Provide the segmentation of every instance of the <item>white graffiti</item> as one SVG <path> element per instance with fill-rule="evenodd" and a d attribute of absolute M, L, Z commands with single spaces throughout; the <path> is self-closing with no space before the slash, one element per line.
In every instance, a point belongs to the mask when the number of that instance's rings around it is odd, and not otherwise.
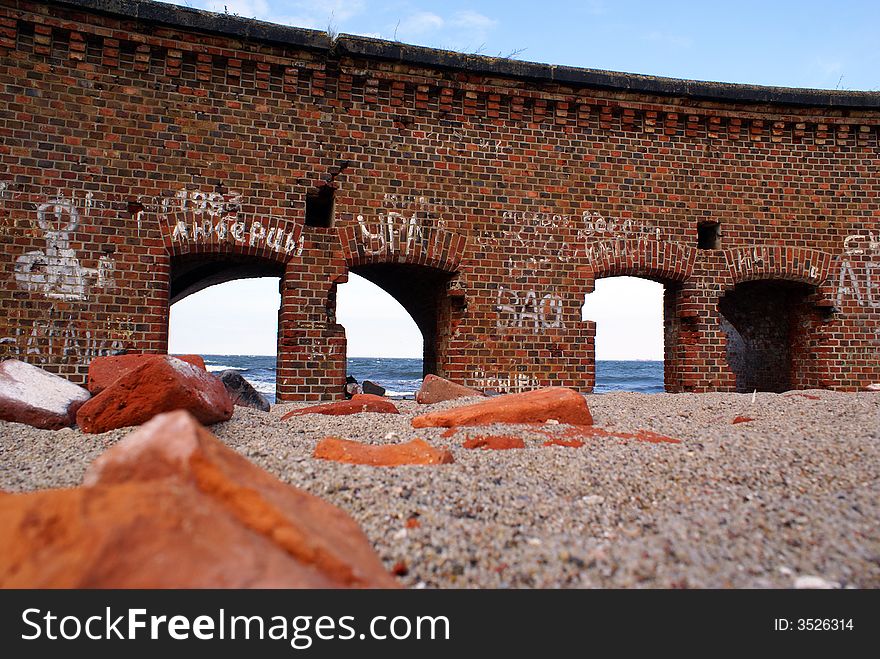
<path fill-rule="evenodd" d="M 845 259 L 841 261 L 837 286 L 836 306 L 840 308 L 843 304 L 845 297 L 852 297 L 859 306 L 870 308 L 880 308 L 880 262 L 867 262 L 854 264 L 850 261 Z"/>
<path fill-rule="evenodd" d="M 422 219 L 415 213 L 408 217 L 396 211 L 392 211 L 385 214 L 380 212 L 378 222 L 367 223 L 363 215 L 358 214 L 357 219 L 359 227 L 359 236 L 364 246 L 364 254 L 371 255 L 399 252 L 403 255 L 410 255 L 416 247 L 424 250 L 428 248 L 431 238 L 430 231 L 431 227 L 425 226 Z M 444 228 L 446 223 L 439 219 L 436 223 L 438 228 Z"/>
<path fill-rule="evenodd" d="M 700 292 L 710 294 L 710 295 L 719 293 L 724 290 L 724 282 L 715 279 L 706 278 L 702 279 L 698 279 L 692 280 L 692 284 L 695 289 Z"/>
<path fill-rule="evenodd" d="M 445 148 L 457 153 L 468 154 L 498 156 L 504 155 L 512 152 L 512 148 L 500 139 L 476 137 L 470 137 L 464 132 L 454 128 L 451 133 L 442 133 L 431 131 L 414 131 L 413 135 L 425 149 Z M 403 142 L 403 133 L 393 141 Z"/>
<path fill-rule="evenodd" d="M 265 225 L 261 219 L 253 219 L 248 227 L 247 222 L 235 216 L 217 218 L 209 213 L 204 217 L 195 217 L 189 222 L 179 219 L 172 231 L 172 241 L 183 243 L 210 243 L 215 239 L 220 242 L 229 241 L 254 247 L 266 247 L 278 253 L 300 256 L 304 248 L 304 239 L 301 225 L 295 225 L 295 229 L 288 231 L 275 221 L 275 226 L 271 226 L 274 219 L 270 218 Z"/>
<path fill-rule="evenodd" d="M 98 288 L 108 288 L 114 285 L 112 277 L 115 262 L 107 255 L 100 257 L 97 268 L 86 268 L 81 265 L 75 251 L 70 248 L 70 235 L 79 225 L 79 213 L 74 202 L 60 196 L 37 207 L 37 224 L 45 232 L 46 251 L 31 251 L 19 257 L 15 265 L 15 278 L 19 288 L 44 295 L 48 298 L 69 301 L 83 301 L 87 299 L 91 281 Z M 93 206 L 90 192 L 86 197 L 85 206 L 86 216 Z"/>
<path fill-rule="evenodd" d="M 856 255 L 880 253 L 880 232 L 875 236 L 874 232 L 869 231 L 867 235 L 857 234 L 850 235 L 845 238 L 843 243 L 845 255 Z"/>
<path fill-rule="evenodd" d="M 189 211 L 198 215 L 205 214 L 212 218 L 219 217 L 234 216 L 241 210 L 242 196 L 239 192 L 231 192 L 225 195 L 221 193 L 196 190 L 189 190 L 182 188 L 175 193 L 174 197 L 163 197 L 158 205 L 159 213 L 165 215 L 175 212 Z"/>
<path fill-rule="evenodd" d="M 500 246 L 521 247 L 528 248 L 532 255 L 524 258 L 523 268 L 534 270 L 551 262 L 568 262 L 579 259 L 590 261 L 603 258 L 609 254 L 626 254 L 626 241 L 635 238 L 641 241 L 661 238 L 661 229 L 652 223 L 638 221 L 630 219 L 607 218 L 596 211 L 585 210 L 579 215 L 524 211 L 504 210 L 502 214 L 502 220 L 513 225 L 502 229 L 481 232 L 476 238 L 476 243 L 479 247 Z M 606 238 L 605 242 L 592 242 L 596 238 Z"/>
<path fill-rule="evenodd" d="M 648 222 L 641 222 L 631 219 L 607 218 L 597 211 L 585 210 L 579 215 L 573 215 L 532 211 L 522 211 L 504 210 L 502 214 L 502 219 L 514 222 L 521 222 L 526 226 L 556 229 L 570 227 L 577 230 L 577 235 L 582 238 L 590 237 L 594 235 L 605 235 L 621 234 L 626 235 L 655 234 L 658 240 L 660 236 L 660 229 L 655 224 Z"/>
<path fill-rule="evenodd" d="M 747 274 L 753 272 L 755 268 L 759 268 L 764 265 L 769 256 L 766 247 L 753 247 L 739 250 L 734 263 L 736 270 L 742 274 Z"/>
<path fill-rule="evenodd" d="M 533 376 L 524 373 L 488 375 L 482 371 L 476 371 L 470 385 L 476 389 L 497 391 L 500 393 L 518 393 L 538 388 L 541 386 L 539 380 Z"/>
<path fill-rule="evenodd" d="M 300 352 L 306 355 L 307 361 L 323 361 L 338 357 L 345 358 L 346 351 L 344 346 L 334 343 L 328 343 L 326 339 L 309 337 L 301 337 L 297 342 L 297 347 Z"/>
<path fill-rule="evenodd" d="M 386 207 L 398 210 L 410 210 L 419 211 L 427 213 L 442 213 L 447 211 L 452 203 L 443 198 L 411 195 L 401 195 L 390 193 L 386 193 L 383 198 L 383 202 Z"/>
<path fill-rule="evenodd" d="M 643 248 L 643 244 L 647 242 L 649 238 L 654 236 L 640 235 L 634 241 L 621 237 L 585 245 L 576 252 L 575 256 L 582 256 L 586 262 L 591 263 L 609 258 L 619 258 L 627 255 L 630 251 L 637 253 Z M 656 237 L 659 241 L 659 229 Z"/>
<path fill-rule="evenodd" d="M 498 314 L 497 329 L 518 328 L 527 328 L 536 333 L 546 329 L 560 329 L 565 327 L 564 319 L 563 299 L 558 295 L 549 293 L 542 296 L 534 290 L 528 290 L 517 293 L 502 285 L 498 287 L 495 310 Z"/>
<path fill-rule="evenodd" d="M 35 322 L 29 330 L 16 327 L 15 336 L 0 338 L 0 355 L 44 364 L 53 363 L 60 359 L 72 358 L 76 363 L 85 363 L 97 357 L 111 355 L 121 351 L 125 348 L 125 343 L 119 339 L 99 338 L 97 331 L 93 334 L 92 330 L 81 330 L 70 317 L 66 319 L 53 319 Z"/>

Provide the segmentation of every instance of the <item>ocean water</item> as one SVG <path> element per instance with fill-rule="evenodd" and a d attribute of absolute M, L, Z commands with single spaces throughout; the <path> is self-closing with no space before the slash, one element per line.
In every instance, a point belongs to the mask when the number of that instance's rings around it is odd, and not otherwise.
<path fill-rule="evenodd" d="M 659 393 L 664 391 L 664 370 L 662 361 L 596 361 L 596 382 L 593 393 L 606 393 L 612 391 L 630 391 L 644 393 Z"/>
<path fill-rule="evenodd" d="M 349 358 L 348 363 L 348 373 L 360 382 L 370 380 L 384 387 L 389 396 L 413 396 L 420 386 L 422 378 L 422 359 L 382 358 Z M 619 390 L 652 393 L 663 392 L 663 361 L 597 361 L 595 393 L 602 393 Z M 256 389 L 274 403 L 275 389 L 275 356 L 215 355 L 204 355 L 207 369 L 212 372 L 230 369 L 238 370 Z"/>

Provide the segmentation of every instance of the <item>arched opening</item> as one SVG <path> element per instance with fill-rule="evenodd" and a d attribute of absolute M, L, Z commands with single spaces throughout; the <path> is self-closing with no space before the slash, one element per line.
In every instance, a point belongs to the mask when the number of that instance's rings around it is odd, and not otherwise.
<path fill-rule="evenodd" d="M 193 254 L 172 258 L 170 296 L 168 348 L 170 354 L 199 354 L 204 358 L 209 371 L 218 372 L 229 369 L 236 370 L 270 401 L 274 403 L 276 392 L 276 363 L 280 298 L 279 284 L 284 267 L 275 261 L 243 256 Z"/>
<path fill-rule="evenodd" d="M 726 356 L 729 366 L 736 378 L 736 391 L 741 392 L 763 391 L 780 392 L 795 388 L 809 381 L 812 362 L 810 347 L 811 330 L 818 317 L 818 313 L 811 299 L 816 293 L 816 287 L 802 283 L 779 280 L 758 280 L 738 284 L 718 301 L 722 328 L 727 338 Z"/>
<path fill-rule="evenodd" d="M 441 270 L 423 266 L 378 263 L 351 268 L 350 282 L 337 289 L 337 319 L 346 329 L 349 374 L 361 381 L 358 372 L 371 379 L 385 379 L 377 383 L 398 393 L 411 394 L 418 388 L 419 381 L 425 374 L 437 373 L 445 339 L 440 328 L 449 303 L 445 288 L 452 275 Z M 370 374 L 369 367 L 380 372 Z"/>
<path fill-rule="evenodd" d="M 664 345 L 673 341 L 672 315 L 663 308 L 672 304 L 670 290 L 677 290 L 676 286 L 651 279 L 629 276 L 614 276 L 596 279 L 594 291 L 586 296 L 582 311 L 582 319 L 596 322 L 595 353 L 596 367 L 594 393 L 600 393 L 618 390 L 651 393 L 664 391 Z"/>

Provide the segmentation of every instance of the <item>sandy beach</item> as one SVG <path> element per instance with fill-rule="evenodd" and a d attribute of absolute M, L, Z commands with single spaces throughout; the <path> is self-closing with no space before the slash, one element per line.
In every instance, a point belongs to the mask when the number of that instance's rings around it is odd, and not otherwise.
<path fill-rule="evenodd" d="M 836 587 L 880 588 L 880 394 L 807 391 L 775 394 L 673 394 L 613 393 L 586 397 L 597 426 L 622 434 L 642 429 L 681 439 L 681 443 L 655 443 L 612 437 L 590 439 L 580 448 L 543 445 L 550 435 L 571 430 L 563 425 L 482 427 L 465 429 L 451 435 L 440 428 L 412 429 L 413 415 L 472 402 L 467 399 L 427 406 L 399 400 L 400 415 L 362 413 L 345 417 L 308 415 L 281 422 L 283 413 L 307 404 L 278 404 L 268 413 L 238 407 L 231 421 L 213 426 L 211 430 L 234 450 L 286 481 L 343 508 L 357 520 L 389 570 L 395 569 L 403 586 L 419 588 L 498 587 L 606 587 L 713 588 L 794 587 L 815 576 Z M 86 465 L 131 430 L 86 436 L 77 430 L 46 431 L 0 421 L 0 490 L 14 492 L 79 485 Z M 371 443 L 399 443 L 419 436 L 454 453 L 454 465 L 383 468 L 334 463 L 311 457 L 317 441 L 330 435 Z M 491 434 L 517 435 L 525 440 L 526 448 L 500 451 L 462 448 L 467 437 Z M 734 425 L 730 421 L 742 414 L 755 420 Z"/>

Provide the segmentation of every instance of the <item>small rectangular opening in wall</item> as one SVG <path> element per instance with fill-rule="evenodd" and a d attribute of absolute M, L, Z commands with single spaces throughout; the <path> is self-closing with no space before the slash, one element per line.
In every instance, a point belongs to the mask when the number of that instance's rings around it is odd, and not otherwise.
<path fill-rule="evenodd" d="M 333 226 L 334 203 L 334 189 L 329 186 L 323 186 L 317 190 L 306 194 L 306 202 L 305 223 L 308 226 L 319 227 L 329 227 Z"/>
<path fill-rule="evenodd" d="M 698 237 L 698 249 L 713 250 L 721 249 L 721 242 L 720 223 L 716 221 L 707 221 L 699 223 L 697 227 Z"/>

